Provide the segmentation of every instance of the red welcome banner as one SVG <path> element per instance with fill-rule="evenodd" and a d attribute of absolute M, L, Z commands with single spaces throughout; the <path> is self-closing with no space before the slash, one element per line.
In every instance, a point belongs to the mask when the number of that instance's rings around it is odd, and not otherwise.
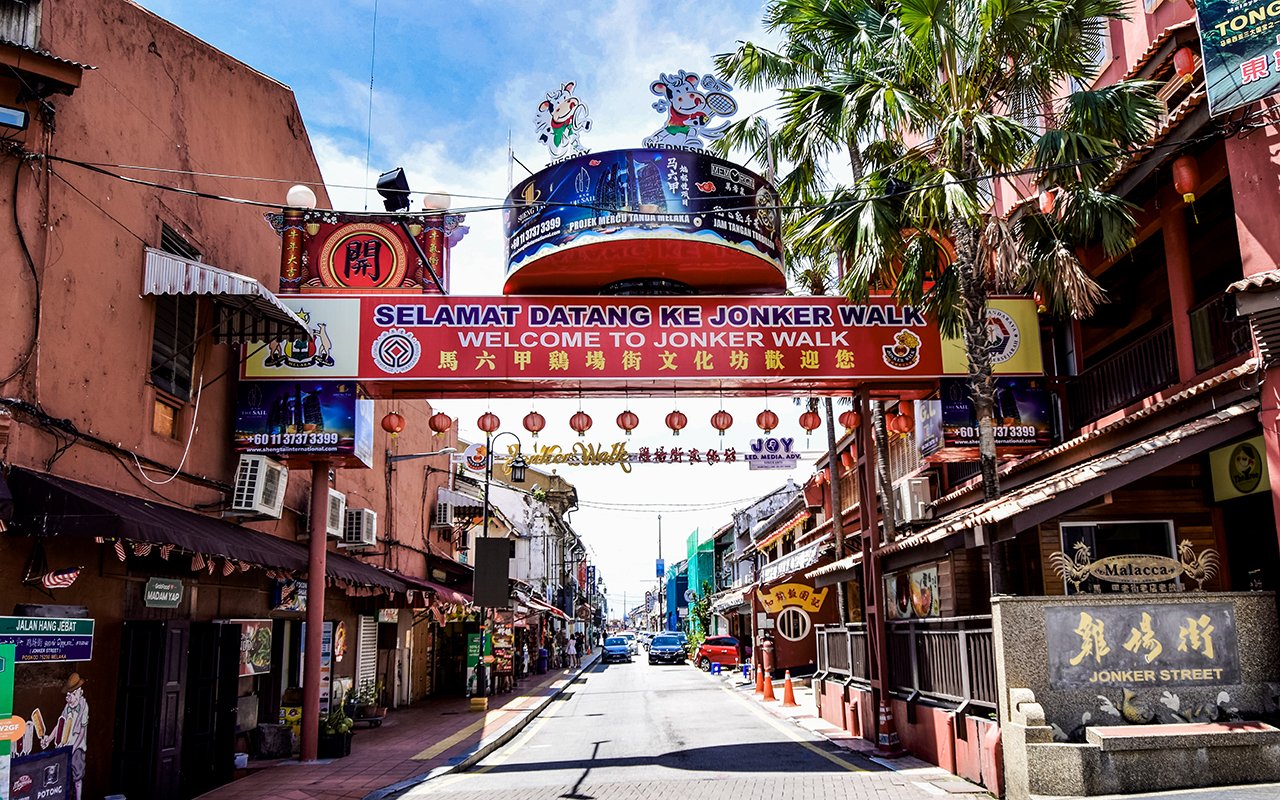
<path fill-rule="evenodd" d="M 551 394 L 653 388 L 767 390 L 780 387 L 847 390 L 863 380 L 921 380 L 965 373 L 961 343 L 941 338 L 936 325 L 914 308 L 881 296 L 860 304 L 826 297 L 441 297 L 410 295 L 339 296 L 325 293 L 281 298 L 310 325 L 310 337 L 248 346 L 243 377 L 255 379 L 355 379 L 377 396 L 409 391 L 448 395 Z M 991 345 L 997 373 L 1037 375 L 1040 371 L 1039 335 L 1033 303 L 1025 298 L 992 300 Z"/>

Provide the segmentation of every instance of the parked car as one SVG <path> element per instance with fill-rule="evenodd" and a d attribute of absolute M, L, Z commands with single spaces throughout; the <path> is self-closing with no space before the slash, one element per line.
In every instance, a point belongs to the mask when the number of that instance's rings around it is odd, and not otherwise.
<path fill-rule="evenodd" d="M 618 634 L 619 637 L 625 639 L 628 645 L 630 651 L 633 655 L 638 652 L 638 644 L 635 632 L 631 631 L 623 631 Z"/>
<path fill-rule="evenodd" d="M 652 641 L 656 634 L 654 631 L 641 631 L 638 637 L 641 648 L 642 647 L 647 651 Z"/>
<path fill-rule="evenodd" d="M 602 661 L 607 664 L 612 662 L 629 663 L 633 660 L 630 644 L 626 638 L 619 636 L 607 637 L 604 643 Z"/>
<path fill-rule="evenodd" d="M 686 653 L 688 646 L 688 637 L 686 633 L 682 631 L 674 631 L 668 630 L 656 635 L 674 637 L 678 639 L 681 647 L 686 648 Z"/>
<path fill-rule="evenodd" d="M 698 649 L 694 659 L 695 663 L 700 669 L 709 670 L 712 663 L 718 663 L 724 666 L 737 666 L 740 662 L 739 641 L 735 637 L 718 635 L 709 637 L 702 642 Z"/>
<path fill-rule="evenodd" d="M 672 635 L 661 634 L 654 638 L 649 648 L 648 657 L 649 664 L 666 663 L 672 663 L 683 664 L 686 660 L 686 653 L 683 645 L 677 637 Z"/>

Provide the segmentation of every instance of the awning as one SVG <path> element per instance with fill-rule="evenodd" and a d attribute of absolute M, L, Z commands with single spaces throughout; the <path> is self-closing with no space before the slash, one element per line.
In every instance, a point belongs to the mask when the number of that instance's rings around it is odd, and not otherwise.
<path fill-rule="evenodd" d="M 880 548 L 877 552 L 884 556 L 913 546 L 935 542 L 981 525 L 1000 524 L 1006 529 L 999 538 L 1011 535 L 1063 514 L 1143 477 L 1256 429 L 1259 401 L 1250 399 L 1225 408 L 1190 422 L 1018 488 L 996 498 L 950 514 L 928 528 Z"/>
<path fill-rule="evenodd" d="M 218 319 L 214 336 L 217 342 L 232 344 L 306 336 L 310 334 L 307 324 L 255 279 L 147 247 L 146 252 L 143 295 L 199 295 L 211 297 L 218 310 Z"/>
<path fill-rule="evenodd" d="M 27 469 L 13 468 L 7 477 L 15 497 L 15 531 L 56 536 L 92 536 L 153 545 L 173 545 L 188 553 L 305 575 L 309 564 L 307 548 L 294 542 L 194 512 Z M 407 584 L 375 567 L 332 552 L 326 558 L 328 577 L 361 587 L 375 587 L 403 593 Z"/>
<path fill-rule="evenodd" d="M 798 549 L 771 562 L 762 565 L 760 571 L 760 580 L 761 584 L 774 582 L 780 578 L 811 566 L 819 561 L 821 548 L 831 539 L 829 535 Z"/>
<path fill-rule="evenodd" d="M 815 588 L 820 588 L 861 578 L 861 565 L 863 558 L 862 552 L 858 551 L 851 555 L 805 572 L 805 577 L 814 581 Z"/>
<path fill-rule="evenodd" d="M 759 550 L 763 549 L 792 531 L 801 526 L 811 517 L 810 513 L 806 510 L 798 513 L 777 527 L 762 540 L 755 543 L 755 547 Z"/>
<path fill-rule="evenodd" d="M 543 611 L 549 612 L 558 617 L 564 620 L 568 620 L 571 618 L 564 611 L 550 604 L 535 596 L 529 597 L 529 605 L 534 608 Z"/>
<path fill-rule="evenodd" d="M 453 588 L 428 580 L 404 575 L 392 570 L 385 570 L 391 576 L 403 582 L 411 589 L 431 593 L 443 602 L 456 605 L 464 606 L 472 604 L 472 596 Z"/>
<path fill-rule="evenodd" d="M 732 589 L 722 592 L 718 599 L 714 599 L 709 609 L 712 614 L 726 614 L 749 604 L 751 587 Z"/>

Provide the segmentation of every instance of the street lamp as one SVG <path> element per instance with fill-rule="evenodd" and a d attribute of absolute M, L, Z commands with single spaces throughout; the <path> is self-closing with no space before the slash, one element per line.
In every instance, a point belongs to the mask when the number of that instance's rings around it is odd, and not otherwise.
<path fill-rule="evenodd" d="M 485 479 L 483 503 L 483 537 L 488 539 L 491 514 L 490 493 L 493 474 L 493 443 L 505 435 L 510 436 L 516 441 L 516 450 L 514 458 L 508 464 L 513 483 L 523 483 L 525 479 L 527 463 L 521 454 L 522 443 L 517 435 L 509 431 L 503 431 L 496 434 L 486 431 L 485 454 Z M 482 657 L 476 665 L 476 689 L 478 697 L 487 697 L 488 691 L 487 668 Z M 487 609 L 480 607 L 482 653 L 487 624 Z"/>
<path fill-rule="evenodd" d="M 431 457 L 448 454 L 456 452 L 456 448 L 452 447 L 447 447 L 440 450 L 422 453 L 417 453 L 397 455 L 393 455 L 389 448 L 386 452 L 386 457 L 389 464 L 393 464 L 402 461 Z"/>

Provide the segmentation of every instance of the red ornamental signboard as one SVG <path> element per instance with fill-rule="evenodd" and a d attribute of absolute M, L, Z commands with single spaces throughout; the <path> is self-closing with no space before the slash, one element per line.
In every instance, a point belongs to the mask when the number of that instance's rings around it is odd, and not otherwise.
<path fill-rule="evenodd" d="M 930 379 L 967 372 L 961 342 L 942 339 L 936 326 L 916 309 L 879 296 L 861 304 L 825 297 L 444 297 L 366 294 L 342 296 L 326 294 L 282 297 L 309 324 L 315 347 L 303 340 L 248 346 L 243 377 L 257 379 L 356 379 L 374 396 L 427 391 L 440 396 L 526 395 L 535 386 L 544 394 L 655 389 L 848 390 L 860 381 Z M 1041 372 L 1038 326 L 1033 301 L 1022 298 L 992 299 L 989 329 L 996 373 L 1028 376 Z M 324 357 L 295 362 L 271 357 L 276 351 L 305 352 L 324 350 Z"/>

